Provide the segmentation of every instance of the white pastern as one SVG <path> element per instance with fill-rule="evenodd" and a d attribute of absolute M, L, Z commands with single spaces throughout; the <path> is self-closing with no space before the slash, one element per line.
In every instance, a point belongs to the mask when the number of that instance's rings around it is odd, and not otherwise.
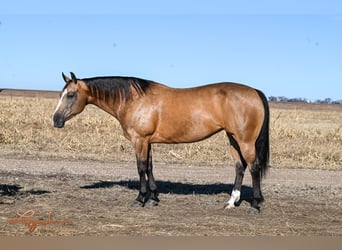
<path fill-rule="evenodd" d="M 228 206 L 227 204 L 226 208 L 234 208 L 235 206 L 234 204 L 240 200 L 240 196 L 241 192 L 238 190 L 233 190 L 230 198 L 228 202 Z"/>
<path fill-rule="evenodd" d="M 62 94 L 56 108 L 54 112 L 54 115 L 60 107 L 62 103 L 62 101 L 64 97 L 67 93 L 68 92 L 67 89 L 65 89 Z"/>

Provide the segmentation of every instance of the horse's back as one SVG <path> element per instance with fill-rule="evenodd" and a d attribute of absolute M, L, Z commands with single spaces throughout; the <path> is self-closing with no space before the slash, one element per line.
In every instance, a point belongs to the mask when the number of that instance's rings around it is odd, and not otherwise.
<path fill-rule="evenodd" d="M 152 86 L 153 93 L 158 94 L 158 96 L 163 97 L 167 96 L 169 98 L 182 99 L 186 100 L 186 98 L 201 98 L 201 100 L 206 99 L 211 99 L 217 97 L 229 98 L 233 98 L 238 96 L 240 97 L 251 98 L 251 96 L 257 97 L 257 93 L 255 89 L 246 85 L 232 82 L 221 82 L 199 86 L 187 88 L 172 88 L 165 85 L 160 84 L 156 83 Z M 192 99 L 192 101 L 196 101 L 196 99 Z"/>

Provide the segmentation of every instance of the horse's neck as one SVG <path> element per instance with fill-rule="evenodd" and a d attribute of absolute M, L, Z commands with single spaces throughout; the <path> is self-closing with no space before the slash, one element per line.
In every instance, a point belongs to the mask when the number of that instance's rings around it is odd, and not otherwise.
<path fill-rule="evenodd" d="M 95 99 L 92 101 L 88 103 L 95 105 L 106 112 L 110 114 L 116 118 L 119 119 L 119 115 L 120 111 L 123 107 L 123 105 L 121 101 L 118 101 L 114 102 L 111 100 L 107 100 Z"/>

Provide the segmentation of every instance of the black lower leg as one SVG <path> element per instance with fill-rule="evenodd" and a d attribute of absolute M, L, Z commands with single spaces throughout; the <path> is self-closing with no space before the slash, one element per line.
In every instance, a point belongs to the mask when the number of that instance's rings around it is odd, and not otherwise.
<path fill-rule="evenodd" d="M 146 205 L 150 205 L 154 206 L 158 205 L 159 200 L 158 197 L 157 186 L 153 175 L 153 171 L 152 156 L 150 152 L 149 154 L 149 158 L 147 170 L 147 178 L 149 190 L 149 194 L 147 198 L 146 196 L 147 202 L 146 200 Z"/>
<path fill-rule="evenodd" d="M 240 202 L 241 189 L 243 180 L 244 174 L 246 168 L 239 160 L 236 164 L 235 168 L 236 172 L 236 178 L 235 176 L 234 186 L 230 196 L 230 199 L 226 202 L 224 203 L 224 207 L 227 208 L 231 208 L 237 206 L 239 206 Z"/>
<path fill-rule="evenodd" d="M 235 167 L 236 173 L 236 175 L 235 179 L 234 186 L 233 190 L 237 190 L 241 191 L 241 188 L 244 176 L 244 171 L 245 173 L 246 166 L 244 166 L 241 162 L 237 162 Z"/>
<path fill-rule="evenodd" d="M 137 165 L 140 182 L 140 186 L 139 193 L 136 199 L 133 204 L 133 206 L 143 206 L 145 201 L 145 198 L 147 194 L 147 189 L 146 176 L 146 172 L 147 166 L 146 161 L 142 161 L 138 159 L 137 160 Z"/>
<path fill-rule="evenodd" d="M 231 133 L 227 132 L 227 135 L 229 139 L 231 147 L 232 154 L 236 162 L 235 167 L 236 176 L 235 178 L 234 185 L 231 196 L 230 200 L 227 202 L 229 206 L 232 206 L 236 204 L 240 198 L 242 184 L 244 176 L 245 171 L 247 166 L 247 164 L 241 152 L 240 146 L 234 137 Z M 233 198 L 235 194 L 236 198 Z"/>
<path fill-rule="evenodd" d="M 261 173 L 259 168 L 257 165 L 253 165 L 250 171 L 251 172 L 253 189 L 253 193 L 252 208 L 259 210 L 260 210 L 260 205 L 264 200 L 261 190 Z"/>

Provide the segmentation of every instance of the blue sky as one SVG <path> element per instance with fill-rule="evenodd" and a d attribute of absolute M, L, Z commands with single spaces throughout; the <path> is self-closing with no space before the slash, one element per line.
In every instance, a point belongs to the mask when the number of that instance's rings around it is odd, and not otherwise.
<path fill-rule="evenodd" d="M 2 1 L 0 8 L 0 88 L 40 89 L 45 90 L 60 90 L 64 85 L 61 75 L 62 71 L 66 73 L 73 71 L 80 78 L 105 75 L 124 75 L 140 77 L 153 80 L 175 87 L 187 87 L 222 81 L 240 82 L 261 89 L 268 96 L 304 97 L 313 100 L 329 97 L 335 100 L 342 99 L 342 1 L 306 0 L 268 1 L 226 1 L 220 0 L 198 1 L 157 1 L 153 0 L 141 1 L 124 0 L 116 1 L 93 1 L 89 4 L 78 1 L 13 1 Z"/>

